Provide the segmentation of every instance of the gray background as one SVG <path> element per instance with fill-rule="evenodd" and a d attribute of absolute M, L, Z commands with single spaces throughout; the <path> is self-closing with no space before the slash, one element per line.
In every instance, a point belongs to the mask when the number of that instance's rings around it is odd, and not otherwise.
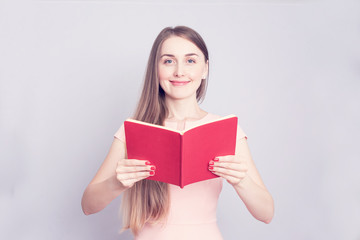
<path fill-rule="evenodd" d="M 240 124 L 249 137 L 248 141 L 256 164 L 275 200 L 276 212 L 272 223 L 268 226 L 252 218 L 232 188 L 225 182 L 218 208 L 218 222 L 225 239 L 339 239 L 360 240 L 359 122 L 360 82 L 360 1 L 217 1 L 213 0 L 201 1 L 82 1 L 1 1 L 0 6 L 0 190 L 0 239 L 132 239 L 129 233 L 118 235 L 121 224 L 118 215 L 119 197 L 101 212 L 90 216 L 83 216 L 80 204 L 82 193 L 105 157 L 112 141 L 113 135 L 125 119 L 132 114 L 138 98 L 148 55 L 153 41 L 161 29 L 167 26 L 186 25 L 198 31 L 206 41 L 210 52 L 210 80 L 207 96 L 202 106 L 207 111 L 221 115 L 238 114 Z"/>

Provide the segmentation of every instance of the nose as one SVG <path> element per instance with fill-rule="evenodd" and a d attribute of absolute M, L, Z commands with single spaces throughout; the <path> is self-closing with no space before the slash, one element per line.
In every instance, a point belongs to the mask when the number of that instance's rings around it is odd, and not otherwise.
<path fill-rule="evenodd" d="M 182 65 L 180 64 L 176 64 L 176 67 L 174 72 L 174 76 L 176 77 L 180 77 L 184 76 L 184 69 Z"/>

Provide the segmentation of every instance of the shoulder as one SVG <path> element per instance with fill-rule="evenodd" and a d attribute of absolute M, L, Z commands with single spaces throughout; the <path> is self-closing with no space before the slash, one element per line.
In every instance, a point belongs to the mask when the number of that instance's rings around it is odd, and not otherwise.
<path fill-rule="evenodd" d="M 222 116 L 208 112 L 208 114 L 206 116 L 207 119 L 210 120 L 215 120 L 221 118 Z"/>
<path fill-rule="evenodd" d="M 247 135 L 246 134 L 240 126 L 239 122 L 238 124 L 237 131 L 237 140 L 247 139 Z M 210 113 L 208 113 L 207 117 L 206 115 L 207 121 L 210 121 L 215 120 L 226 116 L 221 116 L 216 114 Z"/>
<path fill-rule="evenodd" d="M 118 139 L 123 142 L 125 142 L 125 133 L 124 128 L 124 124 L 123 122 L 119 129 L 115 132 L 114 137 Z"/>

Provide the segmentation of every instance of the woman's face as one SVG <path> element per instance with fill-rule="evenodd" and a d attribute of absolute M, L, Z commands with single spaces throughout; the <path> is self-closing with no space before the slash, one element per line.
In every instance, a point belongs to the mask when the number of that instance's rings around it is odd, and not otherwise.
<path fill-rule="evenodd" d="M 174 99 L 181 99 L 193 97 L 196 97 L 196 91 L 199 87 L 203 78 L 206 78 L 208 71 L 208 64 L 205 60 L 205 56 L 199 48 L 189 40 L 175 36 L 169 38 L 163 42 L 160 53 L 160 59 L 158 65 L 158 74 L 161 88 L 163 89 L 167 97 Z"/>

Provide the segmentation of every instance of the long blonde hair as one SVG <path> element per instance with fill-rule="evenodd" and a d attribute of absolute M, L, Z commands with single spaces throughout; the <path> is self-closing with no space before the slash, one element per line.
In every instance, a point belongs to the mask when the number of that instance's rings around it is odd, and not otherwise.
<path fill-rule="evenodd" d="M 133 118 L 142 121 L 160 125 L 164 125 L 164 121 L 168 114 L 168 110 L 165 101 L 165 94 L 160 86 L 158 76 L 158 63 L 160 59 L 160 53 L 163 42 L 172 36 L 176 36 L 184 38 L 192 42 L 201 50 L 205 57 L 205 63 L 209 58 L 207 48 L 201 36 L 191 28 L 183 26 L 178 26 L 173 28 L 169 27 L 163 29 L 156 38 L 153 44 L 148 61 L 142 92 Z M 168 184 L 166 183 L 144 179 L 136 183 L 129 189 L 125 191 L 122 201 L 123 223 L 123 228 L 128 229 L 130 228 L 134 235 L 137 235 L 146 222 L 157 222 L 166 218 L 168 214 L 169 206 Z M 196 95 L 197 101 L 201 102 L 205 95 L 208 78 L 202 80 L 201 84 L 197 90 Z"/>

